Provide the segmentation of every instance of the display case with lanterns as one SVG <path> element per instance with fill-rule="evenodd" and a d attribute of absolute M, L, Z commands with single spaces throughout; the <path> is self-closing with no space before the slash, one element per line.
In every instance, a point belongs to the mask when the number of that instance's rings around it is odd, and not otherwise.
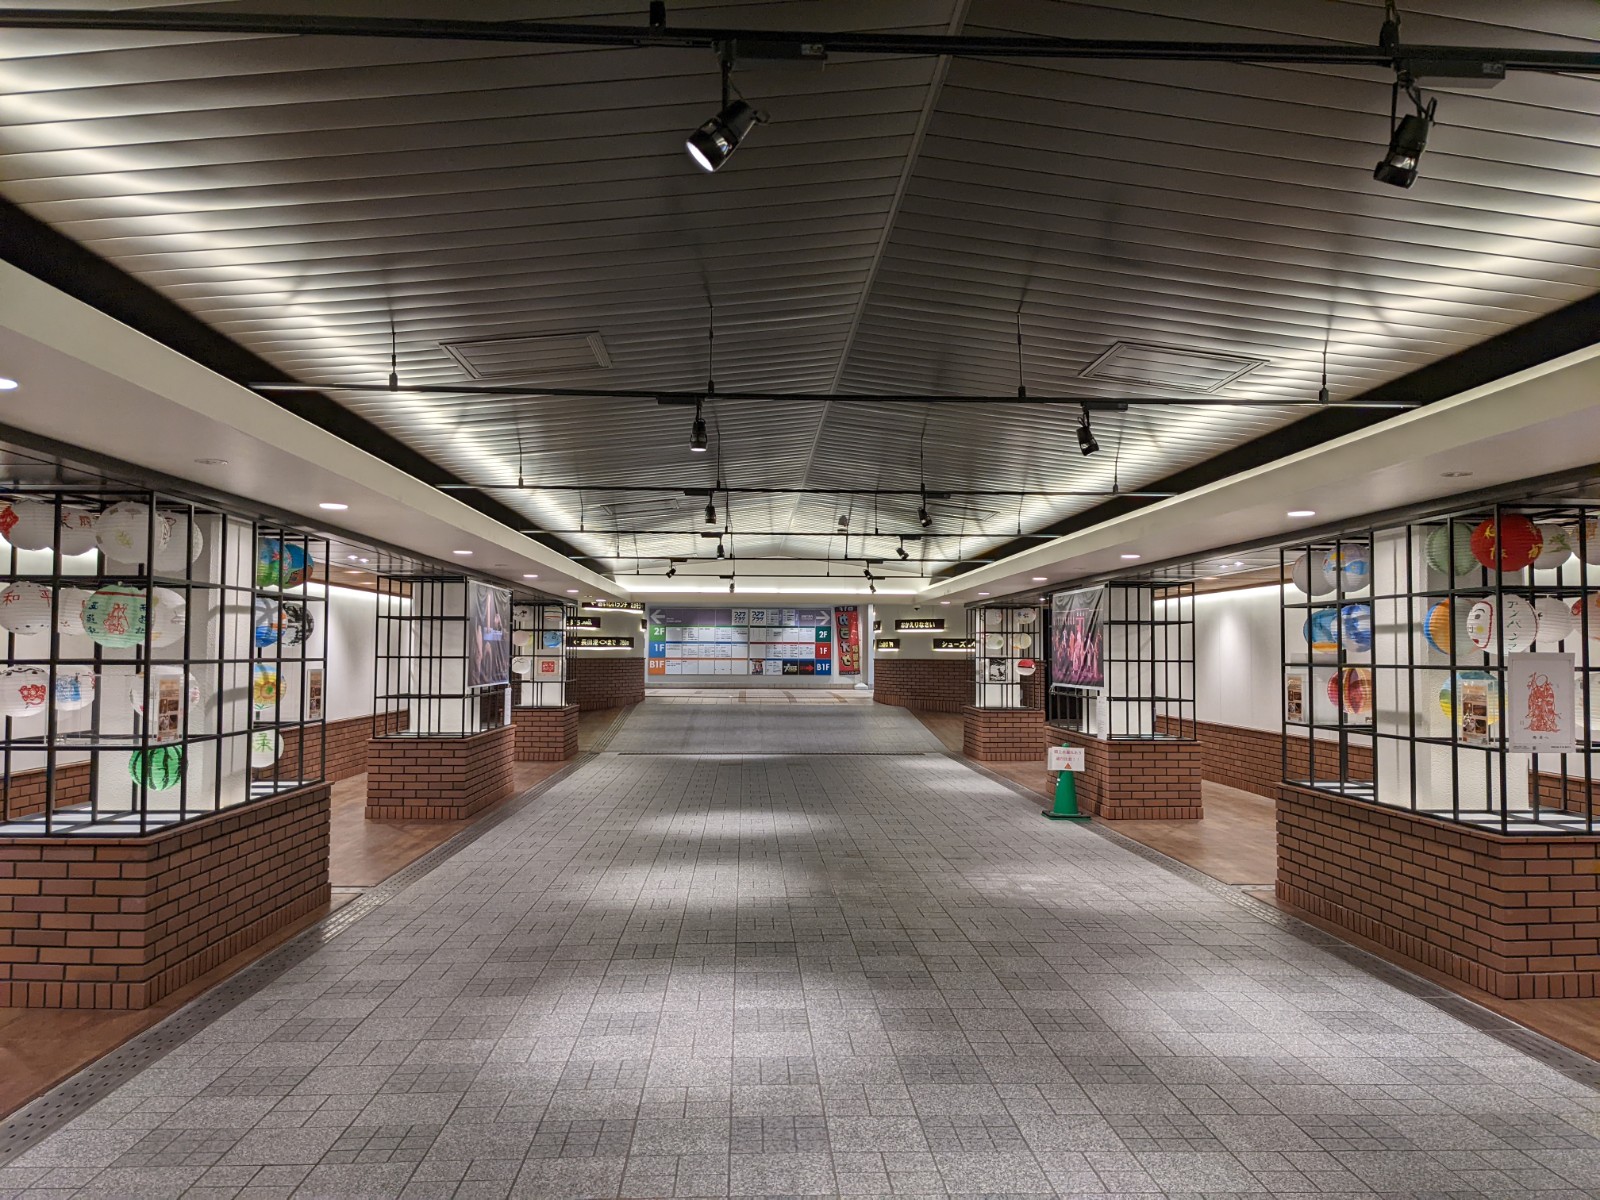
<path fill-rule="evenodd" d="M 0 620 L 6 658 L 0 669 L 0 836 L 134 836 L 157 831 L 321 779 L 323 546 L 302 533 L 265 526 L 248 516 L 162 492 L 116 487 L 14 489 L 0 500 Z"/>
<path fill-rule="evenodd" d="M 975 606 L 968 610 L 967 639 L 934 638 L 934 651 L 968 655 L 974 659 L 975 708 L 1031 708 L 1039 705 L 1025 703 L 1024 696 L 1042 692 L 1041 657 L 1044 652 L 1044 632 L 1038 607 L 1001 604 Z"/>
<path fill-rule="evenodd" d="M 1600 697 L 1594 690 L 1596 642 L 1600 637 L 1600 506 L 1579 502 L 1486 505 L 1401 524 L 1363 529 L 1286 548 L 1282 635 L 1285 782 L 1506 833 L 1595 832 L 1597 812 L 1592 797 Z"/>

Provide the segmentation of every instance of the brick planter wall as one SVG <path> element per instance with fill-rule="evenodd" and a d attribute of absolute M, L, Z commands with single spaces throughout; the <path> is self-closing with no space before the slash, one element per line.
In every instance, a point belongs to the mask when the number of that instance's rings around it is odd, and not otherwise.
<path fill-rule="evenodd" d="M 1215 723 L 1196 722 L 1195 729 L 1201 751 L 1202 777 L 1207 780 L 1239 788 L 1270 799 L 1275 797 L 1283 779 L 1282 738 L 1279 733 Z M 1370 747 L 1351 745 L 1349 749 L 1350 778 L 1364 780 L 1373 779 L 1373 755 Z M 1302 778 L 1308 774 L 1307 738 L 1291 735 L 1289 765 L 1290 772 Z M 1317 766 L 1324 777 L 1336 769 L 1338 749 L 1335 742 L 1319 741 L 1317 748 Z M 1157 729 L 1166 732 L 1175 730 L 1177 722 L 1165 717 L 1157 717 Z"/>
<path fill-rule="evenodd" d="M 1037 761 L 1044 756 L 1044 712 L 1036 709 L 1008 709 L 984 708 L 968 705 L 961 709 L 963 720 L 963 752 L 966 757 L 979 761 Z"/>
<path fill-rule="evenodd" d="M 136 1009 L 145 1007 L 329 901 L 329 787 L 318 785 L 237 808 L 149 838 L 0 839 L 0 1006 L 59 1008 Z"/>
<path fill-rule="evenodd" d="M 616 708 L 640 703 L 644 700 L 645 680 L 645 662 L 643 658 L 620 657 L 614 653 L 576 651 L 569 654 L 567 662 L 566 701 L 582 711 Z"/>
<path fill-rule="evenodd" d="M 573 703 L 559 707 L 535 708 L 514 708 L 512 712 L 514 735 L 514 756 L 516 761 L 562 761 L 574 757 L 578 750 L 578 706 Z"/>
<path fill-rule="evenodd" d="M 454 820 L 466 818 L 513 790 L 514 728 L 509 726 L 466 737 L 397 737 L 373 739 L 369 744 L 365 816 L 369 819 Z"/>
<path fill-rule="evenodd" d="M 1077 797 L 1082 812 L 1109 820 L 1136 819 L 1200 819 L 1203 815 L 1201 792 L 1201 748 L 1195 743 L 1167 741 L 1109 741 L 1047 725 L 1047 744 L 1065 744 L 1085 748 L 1085 770 L 1076 776 Z"/>
<path fill-rule="evenodd" d="M 1505 837 L 1399 811 L 1284 786 L 1277 795 L 1278 863 L 1277 898 L 1503 998 L 1566 998 L 1600 996 L 1600 838 L 1547 836 Z"/>
<path fill-rule="evenodd" d="M 873 693 L 874 702 L 922 711 L 958 712 L 972 703 L 975 695 L 974 666 L 971 656 L 960 655 L 935 659 L 902 659 L 882 655 L 875 659 Z"/>
<path fill-rule="evenodd" d="M 6 810 L 12 818 L 43 812 L 46 801 L 46 771 L 42 768 L 15 772 L 5 784 Z M 91 766 L 87 761 L 58 766 L 56 773 L 56 799 L 58 807 L 89 802 L 90 796 Z"/>

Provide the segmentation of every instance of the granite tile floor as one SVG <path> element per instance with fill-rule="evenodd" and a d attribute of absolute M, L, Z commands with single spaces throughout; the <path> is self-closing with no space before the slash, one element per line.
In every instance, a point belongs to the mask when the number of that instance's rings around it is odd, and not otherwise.
<path fill-rule="evenodd" d="M 667 727 L 647 701 L 612 743 L 663 751 L 600 754 L 49 1137 L 0 1167 L 0 1197 L 382 1197 L 1063 1196 L 1086 1197 L 1600 1197 L 1600 1094 L 1320 949 L 1245 907 L 1084 828 L 1045 822 L 1015 793 L 940 753 L 817 754 L 839 714 L 822 707 L 745 708 L 738 720 Z M 904 712 L 873 709 L 851 745 L 911 745 Z M 745 753 L 719 753 L 736 731 Z"/>

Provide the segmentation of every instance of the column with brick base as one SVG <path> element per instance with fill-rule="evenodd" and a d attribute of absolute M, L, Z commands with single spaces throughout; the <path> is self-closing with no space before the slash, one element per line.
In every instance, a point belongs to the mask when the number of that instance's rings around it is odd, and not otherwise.
<path fill-rule="evenodd" d="M 563 761 L 574 757 L 578 750 L 578 705 L 570 704 L 557 707 L 527 708 L 513 709 L 514 755 L 516 761 Z"/>
<path fill-rule="evenodd" d="M 973 701 L 972 661 L 969 657 L 928 659 L 898 659 L 879 655 L 874 664 L 873 698 L 876 703 L 907 708 L 916 711 L 957 713 Z"/>
<path fill-rule="evenodd" d="M 146 838 L 21 838 L 0 840 L 0 1007 L 142 1009 L 329 902 L 329 786 L 321 784 L 235 808 Z"/>
<path fill-rule="evenodd" d="M 1045 727 L 1049 744 L 1077 746 L 1085 749 L 1085 770 L 1076 776 L 1078 802 L 1085 813 L 1107 820 L 1148 819 L 1199 819 L 1203 817 L 1201 790 L 1201 750 L 1195 742 L 1158 739 L 1104 739 L 1052 726 Z"/>
<path fill-rule="evenodd" d="M 1044 712 L 1037 709 L 1015 709 L 983 708 L 967 705 L 962 708 L 963 728 L 963 752 L 966 757 L 979 761 L 1037 761 L 1043 757 Z"/>
<path fill-rule="evenodd" d="M 514 727 L 510 725 L 468 736 L 404 736 L 373 739 L 368 746 L 367 819 L 454 820 L 470 816 L 513 791 Z"/>
<path fill-rule="evenodd" d="M 582 651 L 571 651 L 567 660 L 566 701 L 583 711 L 609 709 L 642 703 L 645 691 L 645 662 L 643 658 L 617 657 L 601 651 L 586 654 Z"/>
<path fill-rule="evenodd" d="M 1277 898 L 1502 998 L 1600 997 L 1600 837 L 1511 836 L 1284 785 L 1277 796 L 1278 861 Z"/>

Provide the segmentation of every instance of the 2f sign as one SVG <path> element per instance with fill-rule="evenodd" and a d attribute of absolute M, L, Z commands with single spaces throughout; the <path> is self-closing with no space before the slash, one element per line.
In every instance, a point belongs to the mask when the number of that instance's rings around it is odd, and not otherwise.
<path fill-rule="evenodd" d="M 1082 772 L 1085 768 L 1085 749 L 1080 747 L 1057 746 L 1048 748 L 1047 755 L 1047 770 L 1053 772 L 1067 771 Z"/>

